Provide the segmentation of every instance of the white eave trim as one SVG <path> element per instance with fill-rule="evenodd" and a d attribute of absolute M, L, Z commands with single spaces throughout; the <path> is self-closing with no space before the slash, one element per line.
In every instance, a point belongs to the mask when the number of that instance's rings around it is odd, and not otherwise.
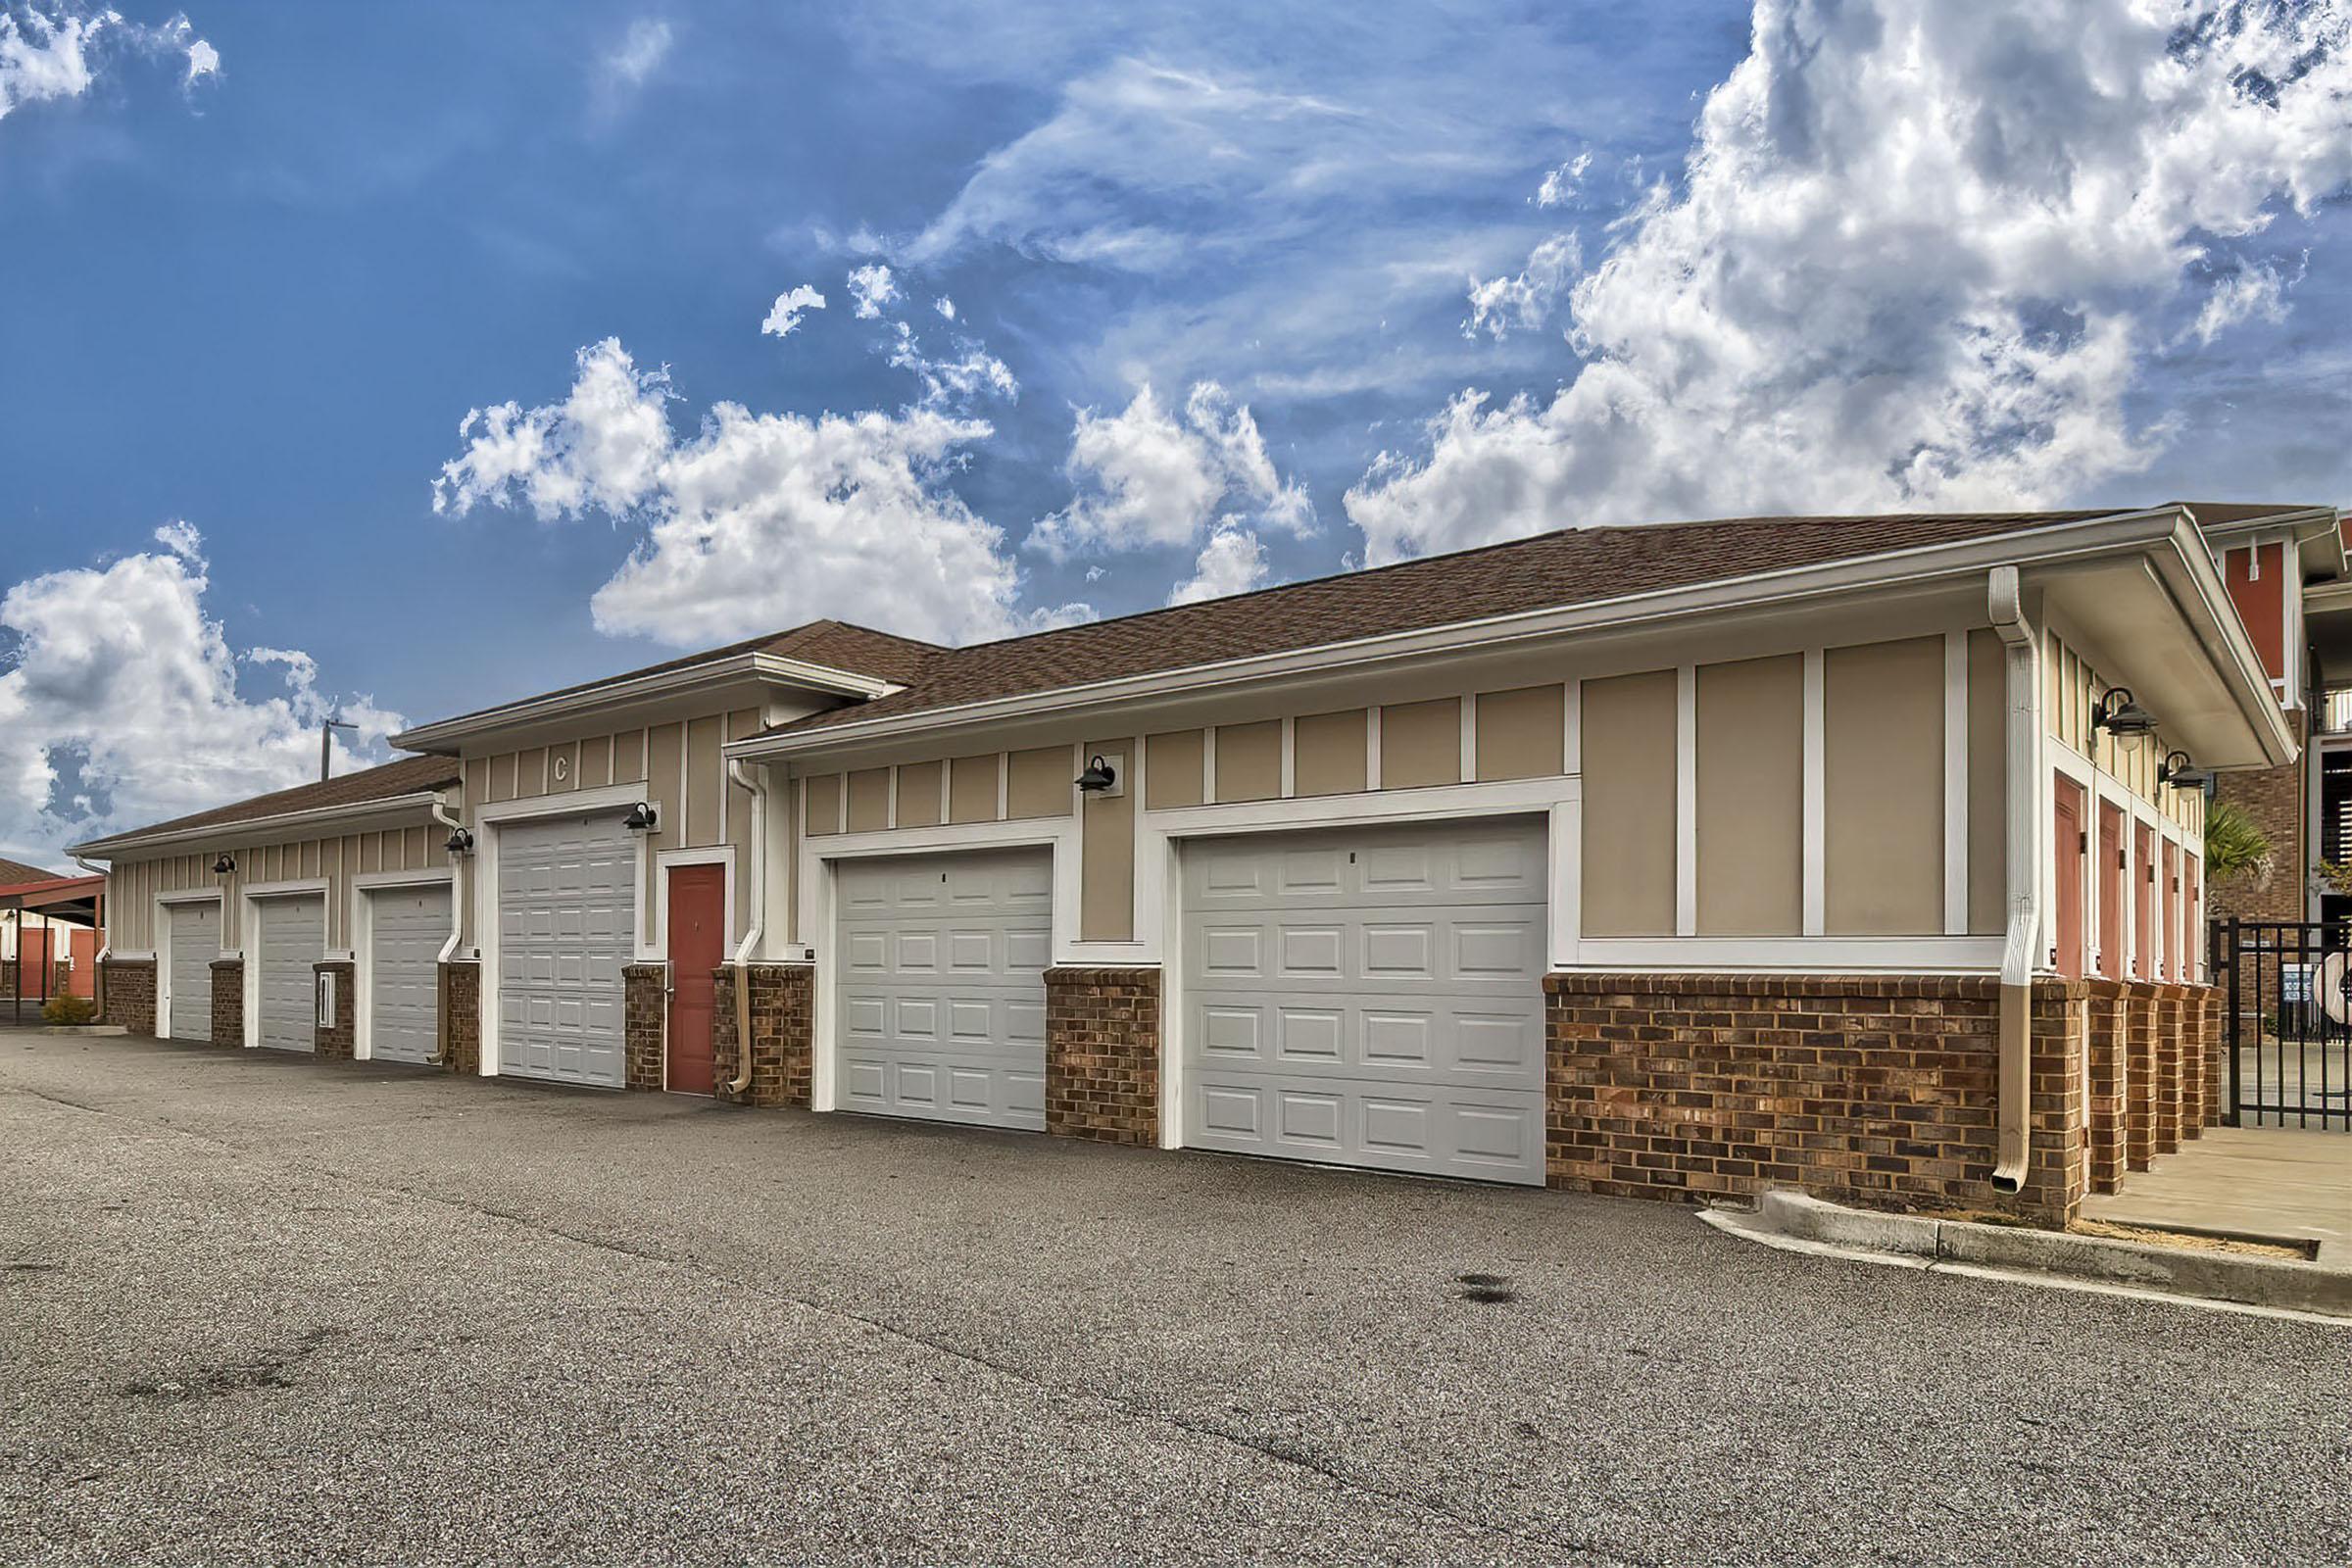
<path fill-rule="evenodd" d="M 2340 529 L 2340 510 L 2332 507 L 2310 507 L 2199 527 L 2201 532 L 2217 551 L 2230 546 L 2246 535 L 2284 534 L 2295 542 L 2299 560 L 2305 570 L 2320 570 L 2330 577 L 2341 573 L 2345 565 L 2345 552 Z"/>
<path fill-rule="evenodd" d="M 749 679 L 868 701 L 904 689 L 895 683 L 772 654 L 754 652 L 638 676 L 621 678 L 577 691 L 526 699 L 466 716 L 426 724 L 391 737 L 390 744 L 404 750 L 426 752 L 445 751 L 466 739 L 523 725 L 548 723 L 616 706 L 685 695 L 708 686 Z"/>
<path fill-rule="evenodd" d="M 324 808 L 222 821 L 166 832 L 129 834 L 68 848 L 71 855 L 88 855 L 118 862 L 129 852 L 167 851 L 198 844 L 241 847 L 256 837 L 309 837 L 310 830 L 341 827 L 378 817 L 390 817 L 416 811 L 427 812 L 445 798 L 442 791 L 425 791 Z"/>
<path fill-rule="evenodd" d="M 2043 565 L 2161 544 L 2193 524 L 2178 505 L 1989 535 L 1956 543 L 1918 547 L 1565 607 L 1550 608 L 1001 698 L 727 743 L 724 753 L 749 760 L 776 759 L 1036 714 L 1213 689 L 1240 683 L 1508 643 L 1543 636 L 1595 631 L 1735 609 L 1756 609 L 1841 593 L 1973 575 L 1998 564 Z"/>

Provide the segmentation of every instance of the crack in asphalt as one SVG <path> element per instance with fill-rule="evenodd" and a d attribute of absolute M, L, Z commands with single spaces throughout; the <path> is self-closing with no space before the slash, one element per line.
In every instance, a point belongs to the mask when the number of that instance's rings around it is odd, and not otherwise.
<path fill-rule="evenodd" d="M 18 1083 L 0 1088 L 86 1113 L 133 1121 L 244 1158 L 277 1162 L 373 1193 L 391 1193 L 455 1212 L 492 1219 L 584 1248 L 690 1271 L 746 1292 L 762 1295 L 825 1318 L 848 1322 L 956 1360 L 1052 1397 L 1080 1397 L 1135 1422 L 1155 1425 L 1245 1450 L 1321 1478 L 1343 1493 L 1421 1513 L 1479 1534 L 1580 1554 L 1632 1568 L 1659 1568 L 1658 1559 L 1631 1556 L 1599 1543 L 1475 1517 L 1437 1500 L 1385 1487 L 1354 1474 L 1298 1445 L 1227 1430 L 1173 1411 L 1151 1408 L 1098 1387 L 1050 1382 L 1019 1366 L 846 1306 L 825 1302 L 719 1268 L 702 1257 L 660 1250 L 574 1231 L 541 1217 L 486 1202 L 456 1199 L 397 1181 L 368 1179 L 301 1155 L 260 1152 L 223 1136 L 202 1133 L 131 1111 L 90 1103 Z"/>

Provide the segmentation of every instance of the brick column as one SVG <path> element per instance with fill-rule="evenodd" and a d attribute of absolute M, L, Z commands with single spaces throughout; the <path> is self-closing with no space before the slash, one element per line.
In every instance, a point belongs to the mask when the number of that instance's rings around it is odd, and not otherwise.
<path fill-rule="evenodd" d="M 2126 1102 L 2124 987 L 2111 979 L 2085 982 L 2089 993 L 2087 1000 L 2088 1132 L 2089 1187 L 2093 1193 L 2111 1194 L 2119 1190 L 2125 1162 Z"/>
<path fill-rule="evenodd" d="M 2181 1063 L 2181 988 L 2167 983 L 2154 988 L 2155 1079 L 2154 1151 L 2158 1155 L 2176 1152 L 2180 1146 L 2182 1082 Z"/>
<path fill-rule="evenodd" d="M 315 1024 L 315 1054 L 325 1059 L 352 1060 L 356 1051 L 356 964 L 346 960 L 327 960 L 315 964 L 315 974 L 320 976 L 335 975 L 334 1018 L 332 1024 Z"/>
<path fill-rule="evenodd" d="M 2128 1170 L 2146 1170 L 2155 1152 L 2155 1093 L 2156 1081 L 2154 1003 L 2148 985 L 2134 982 L 2127 984 L 2124 1004 L 2126 1011 L 2127 1130 L 2126 1153 Z"/>
<path fill-rule="evenodd" d="M 243 1021 L 243 963 L 240 958 L 216 959 L 211 965 L 212 988 L 210 1040 L 215 1046 L 242 1049 L 245 1044 Z"/>
<path fill-rule="evenodd" d="M 1144 1147 L 1156 1146 L 1159 1131 L 1161 1056 L 1161 976 L 1158 968 L 1071 968 L 1046 970 L 1046 1123 L 1049 1134 Z"/>
<path fill-rule="evenodd" d="M 665 963 L 635 963 L 622 966 L 624 989 L 624 1084 L 628 1090 L 659 1092 L 665 1087 L 665 1016 L 667 1001 L 667 967 Z"/>
<path fill-rule="evenodd" d="M 2016 1200 L 2021 1211 L 2059 1229 L 2073 1222 L 2088 1188 L 2087 1130 L 2087 1025 L 2084 982 L 2046 980 L 2034 983 L 2032 1004 L 2030 1158 L 2024 1186 Z"/>
<path fill-rule="evenodd" d="M 714 1094 L 721 1101 L 758 1107 L 808 1107 L 812 1101 L 813 966 L 809 964 L 771 964 L 749 965 L 752 1069 L 747 1087 L 741 1094 L 729 1094 L 728 1085 L 742 1072 L 737 1037 L 734 965 L 722 965 L 714 973 L 714 1008 L 712 1028 Z"/>
<path fill-rule="evenodd" d="M 102 1021 L 136 1035 L 157 1036 L 157 976 L 155 960 L 109 959 L 99 965 L 101 974 Z"/>
<path fill-rule="evenodd" d="M 461 960 L 440 964 L 442 1014 L 442 1068 L 454 1074 L 478 1074 L 480 1065 L 480 963 Z"/>

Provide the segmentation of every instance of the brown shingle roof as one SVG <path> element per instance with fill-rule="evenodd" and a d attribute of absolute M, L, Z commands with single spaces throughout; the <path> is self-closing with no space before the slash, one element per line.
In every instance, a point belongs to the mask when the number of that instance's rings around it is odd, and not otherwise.
<path fill-rule="evenodd" d="M 2109 515 L 2117 509 L 2033 513 L 1765 517 L 1561 530 L 1506 543 L 939 653 L 906 691 L 804 717 L 767 733 L 801 733 L 859 721 L 1531 611 L 1580 604 Z"/>
<path fill-rule="evenodd" d="M 435 756 L 406 757 L 383 765 L 256 797 L 151 825 L 107 836 L 90 847 L 196 828 L 231 825 L 279 814 L 367 803 L 433 790 L 459 781 L 459 766 L 453 760 Z"/>
<path fill-rule="evenodd" d="M 61 873 L 0 857 L 0 886 L 11 886 L 60 878 Z"/>
<path fill-rule="evenodd" d="M 589 681 L 525 696 L 415 727 L 423 728 L 481 717 L 519 704 L 578 694 L 618 683 L 755 653 L 764 653 L 903 685 L 915 679 L 931 658 L 946 651 L 940 646 L 833 619 L 821 619 L 787 629 L 702 651 Z"/>

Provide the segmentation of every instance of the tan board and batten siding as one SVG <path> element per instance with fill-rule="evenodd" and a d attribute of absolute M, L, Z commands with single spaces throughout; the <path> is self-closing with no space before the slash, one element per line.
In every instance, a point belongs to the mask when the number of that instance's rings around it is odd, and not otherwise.
<path fill-rule="evenodd" d="M 653 852 L 732 847 L 740 874 L 748 870 L 752 795 L 727 777 L 722 745 L 758 733 L 767 722 L 758 709 L 722 712 L 684 714 L 673 720 L 590 735 L 555 745 L 468 757 L 464 761 L 465 819 L 471 823 L 473 807 L 621 785 L 642 785 L 644 799 L 659 808 L 659 827 L 650 839 Z M 639 912 L 645 941 L 656 940 L 654 900 Z M 735 937 L 748 929 L 750 900 L 737 899 Z M 468 908 L 466 943 L 478 943 Z"/>
<path fill-rule="evenodd" d="M 120 952 L 152 952 L 156 946 L 155 901 L 158 896 L 190 891 L 222 892 L 221 946 L 225 952 L 243 948 L 241 891 L 251 885 L 302 880 L 326 882 L 326 950 L 347 951 L 352 947 L 351 880 L 356 874 L 385 871 L 444 871 L 449 863 L 437 829 L 427 826 L 367 832 L 292 842 L 246 845 L 237 840 L 237 824 L 224 824 L 218 847 L 201 854 L 121 862 L 112 873 L 108 943 Z M 212 865 L 225 852 L 237 869 L 225 877 L 215 872 Z"/>
<path fill-rule="evenodd" d="M 2134 747 L 2125 747 L 2094 726 L 2093 715 L 2110 686 L 2083 656 L 2054 632 L 2044 638 L 2043 658 L 2047 680 L 2048 730 L 2052 739 L 2086 760 L 2128 793 L 2194 836 L 2202 833 L 2206 799 L 2201 790 L 2179 790 L 2161 786 L 2156 776 L 2163 758 L 2173 749 L 2160 731 Z"/>

